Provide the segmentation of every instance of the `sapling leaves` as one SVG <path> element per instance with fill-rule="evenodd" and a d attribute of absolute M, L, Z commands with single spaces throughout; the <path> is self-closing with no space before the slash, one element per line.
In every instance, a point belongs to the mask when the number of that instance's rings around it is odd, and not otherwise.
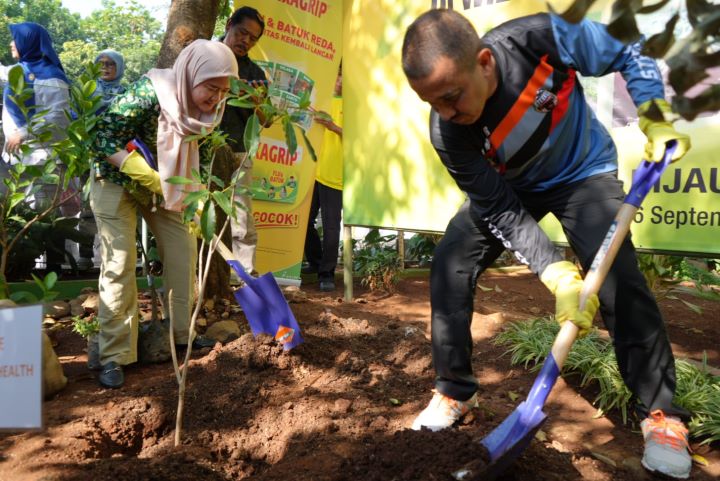
<path fill-rule="evenodd" d="M 227 100 L 227 104 L 231 106 L 242 108 L 255 108 L 255 103 L 245 97 L 240 97 Z"/>
<path fill-rule="evenodd" d="M 211 202 L 206 202 L 203 208 L 201 216 L 201 230 L 203 238 L 206 242 L 210 242 L 215 234 L 216 224 L 216 215 L 215 204 Z"/>
<path fill-rule="evenodd" d="M 213 199 L 217 204 L 223 211 L 228 216 L 232 215 L 232 204 L 229 197 L 230 197 L 228 193 L 223 192 L 219 191 L 213 191 L 211 195 Z"/>
<path fill-rule="evenodd" d="M 313 162 L 317 162 L 317 156 L 315 151 L 305 131 L 301 129 L 302 136 L 308 153 L 313 161 Z"/>
<path fill-rule="evenodd" d="M 166 179 L 165 180 L 166 183 L 177 185 L 187 185 L 195 183 L 191 179 L 181 176 L 173 176 Z"/>
<path fill-rule="evenodd" d="M 244 133 L 244 144 L 247 154 L 250 158 L 254 158 L 259 146 L 261 126 L 257 114 L 253 113 L 247 122 Z"/>
<path fill-rule="evenodd" d="M 297 139 L 293 124 L 288 117 L 283 117 L 282 122 L 283 126 L 289 153 L 291 156 L 295 155 L 297 148 Z"/>

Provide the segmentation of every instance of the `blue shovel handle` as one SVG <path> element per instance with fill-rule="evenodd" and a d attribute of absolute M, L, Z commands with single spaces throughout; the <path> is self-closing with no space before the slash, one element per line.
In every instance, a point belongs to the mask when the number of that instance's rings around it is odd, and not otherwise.
<path fill-rule="evenodd" d="M 630 190 L 624 200 L 624 204 L 630 204 L 636 211 L 650 190 L 660 178 L 670 162 L 677 147 L 677 142 L 673 140 L 666 143 L 666 149 L 662 160 L 658 162 L 642 160 L 635 172 Z M 616 239 L 618 232 L 626 232 L 629 227 L 630 219 L 624 227 L 614 231 L 618 223 L 616 219 L 596 255 L 590 270 L 596 277 L 590 285 L 596 285 L 596 288 L 587 291 L 590 274 L 585 278 L 586 285 L 581 295 L 583 305 L 584 299 L 596 293 L 603 281 L 609 267 L 613 263 L 615 254 L 610 255 L 607 250 L 611 242 L 622 242 L 623 239 Z M 551 352 L 543 365 L 542 369 L 529 393 L 527 403 L 537 409 L 541 409 L 545 402 L 561 370 L 561 366 L 565 361 L 557 362 Z M 603 264 L 602 269 L 599 264 Z"/>
<path fill-rule="evenodd" d="M 158 171 L 158 167 L 150 150 L 146 144 L 136 137 L 128 142 L 126 145 L 126 151 L 131 152 L 137 150 L 140 152 L 146 161 L 146 162 L 153 170 Z"/>
<path fill-rule="evenodd" d="M 625 198 L 624 203 L 630 204 L 638 208 L 650 190 L 657 182 L 671 161 L 673 155 L 677 147 L 677 141 L 673 140 L 666 143 L 666 149 L 662 160 L 658 162 L 643 160 L 639 166 L 634 172 L 632 184 L 630 191 Z"/>
<path fill-rule="evenodd" d="M 235 260 L 227 260 L 226 262 L 230 265 L 240 278 L 244 281 L 246 285 L 251 286 L 251 284 L 255 279 L 247 273 L 243 266 L 241 265 L 239 261 Z"/>

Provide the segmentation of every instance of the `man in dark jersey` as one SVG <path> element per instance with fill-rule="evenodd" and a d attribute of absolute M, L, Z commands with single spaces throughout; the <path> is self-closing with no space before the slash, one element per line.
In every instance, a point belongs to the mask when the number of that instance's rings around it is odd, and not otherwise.
<path fill-rule="evenodd" d="M 640 127 L 648 138 L 644 157 L 656 161 L 661 160 L 667 140 L 679 141 L 673 160 L 679 159 L 690 146 L 689 138 L 679 133 L 660 115 L 648 119 L 648 110 L 669 112 L 656 62 L 640 54 L 641 44 L 624 45 L 609 35 L 604 25 L 588 21 L 570 25 L 556 15 L 539 14 L 508 21 L 480 37 L 467 19 L 453 10 L 438 9 L 424 13 L 407 29 L 402 50 L 403 69 L 413 90 L 431 106 L 430 139 L 444 165 L 468 199 L 451 221 L 434 255 L 431 273 L 432 345 L 436 376 L 434 397 L 411 427 L 437 430 L 449 427 L 477 405 L 478 384 L 472 372 L 470 325 L 477 277 L 507 248 L 533 271 L 556 297 L 556 320 L 577 323 L 582 335 L 590 329 L 598 303 L 595 297 L 581 312 L 578 300 L 583 281 L 575 264 L 564 260 L 537 222 L 549 212 L 557 217 L 583 269 L 587 270 L 624 197 L 622 184 L 617 178 L 617 155 L 613 141 L 586 102 L 577 74 L 594 77 L 620 71 L 640 114 Z M 683 479 L 689 475 L 691 464 L 687 446 L 686 411 L 672 404 L 675 387 L 674 359 L 659 309 L 637 264 L 634 248 L 629 238 L 624 243 L 599 293 L 600 313 L 614 340 L 615 351 L 623 381 L 638 399 L 645 442 L 643 464 L 647 469 Z"/>
<path fill-rule="evenodd" d="M 267 80 L 263 70 L 249 58 L 248 52 L 258 42 L 264 31 L 265 24 L 263 18 L 257 10 L 251 7 L 244 6 L 237 9 L 227 21 L 225 35 L 222 40 L 234 52 L 238 65 L 240 78 L 255 86 Z M 241 202 L 247 210 L 237 209 L 235 218 L 231 219 L 232 247 L 234 256 L 249 273 L 255 269 L 255 257 L 257 242 L 257 234 L 252 213 L 252 200 L 250 195 L 236 195 L 235 200 Z M 239 166 L 238 170 L 244 174 L 237 183 L 249 189 L 253 159 L 246 158 L 243 137 L 247 122 L 253 113 L 253 109 L 227 105 L 220 127 L 228 136 L 228 143 Z M 265 122 L 265 118 L 260 118 L 261 122 Z"/>

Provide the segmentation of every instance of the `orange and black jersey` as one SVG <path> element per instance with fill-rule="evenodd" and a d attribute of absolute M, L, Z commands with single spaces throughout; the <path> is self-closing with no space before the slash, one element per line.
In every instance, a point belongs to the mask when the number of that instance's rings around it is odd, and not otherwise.
<path fill-rule="evenodd" d="M 660 74 L 654 61 L 640 54 L 641 44 L 624 45 L 609 35 L 604 25 L 586 20 L 572 25 L 552 14 L 538 14 L 509 21 L 489 31 L 482 39 L 496 58 L 498 85 L 477 122 L 469 126 L 443 121 L 433 110 L 430 120 L 431 140 L 443 163 L 458 185 L 470 198 L 474 216 L 487 225 L 500 240 L 537 273 L 556 258 L 551 243 L 533 220 L 524 213 L 518 194 L 551 190 L 599 174 L 617 170 L 617 154 L 611 138 L 587 103 L 577 75 L 600 76 L 613 72 L 620 72 L 636 105 L 653 98 L 664 98 Z"/>

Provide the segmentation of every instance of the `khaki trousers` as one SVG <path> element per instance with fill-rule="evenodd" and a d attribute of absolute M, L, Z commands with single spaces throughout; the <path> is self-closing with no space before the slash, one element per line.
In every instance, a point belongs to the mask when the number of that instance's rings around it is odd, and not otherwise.
<path fill-rule="evenodd" d="M 99 286 L 100 300 L 98 318 L 100 326 L 99 347 L 101 365 L 113 361 L 121 365 L 126 365 L 137 361 L 138 314 L 136 277 L 137 251 L 136 243 L 137 211 L 141 214 L 155 236 L 160 257 L 163 264 L 163 275 L 165 316 L 173 320 L 175 343 L 184 344 L 188 342 L 188 332 L 194 293 L 197 252 L 196 240 L 182 220 L 181 213 L 169 211 L 159 207 L 153 213 L 150 207 L 140 206 L 122 186 L 98 178 L 91 184 L 90 203 L 96 219 L 100 243 L 101 263 Z"/>

